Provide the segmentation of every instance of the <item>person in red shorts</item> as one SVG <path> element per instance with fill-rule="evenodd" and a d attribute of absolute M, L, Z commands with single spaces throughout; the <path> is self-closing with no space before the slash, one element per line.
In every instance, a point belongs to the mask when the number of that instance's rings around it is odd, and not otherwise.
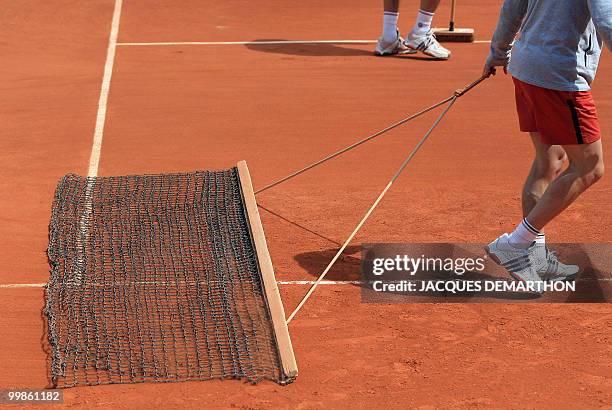
<path fill-rule="evenodd" d="M 491 44 L 491 50 L 484 67 L 483 76 L 495 75 L 497 66 L 513 76 L 517 111 L 521 131 L 529 133 L 535 149 L 535 157 L 522 192 L 523 219 L 510 234 L 504 233 L 485 248 L 492 259 L 506 268 L 514 279 L 537 283 L 541 289 L 542 280 L 566 280 L 575 276 L 579 270 L 578 266 L 562 264 L 546 247 L 543 228 L 603 176 L 604 168 L 601 135 L 597 112 L 590 88 L 596 73 L 603 43 L 610 49 L 612 45 L 612 0 L 506 0 L 502 7 L 499 20 Z"/>

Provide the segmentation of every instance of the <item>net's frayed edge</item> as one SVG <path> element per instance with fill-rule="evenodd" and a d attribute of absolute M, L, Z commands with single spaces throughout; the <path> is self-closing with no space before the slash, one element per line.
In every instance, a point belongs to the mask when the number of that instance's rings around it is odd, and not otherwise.
<path fill-rule="evenodd" d="M 59 278 L 59 264 L 57 260 L 57 254 L 56 243 L 58 220 L 58 207 L 63 187 L 67 179 L 76 176 L 72 174 L 66 174 L 59 182 L 55 191 L 54 196 L 51 219 L 49 225 L 49 244 L 47 248 L 47 257 L 50 268 L 50 278 L 48 283 L 44 286 L 45 292 L 45 301 L 44 312 L 47 322 L 47 332 L 48 340 L 51 350 L 51 387 L 57 387 L 58 377 L 64 375 L 60 372 L 61 366 L 61 362 L 58 344 L 58 338 L 56 320 L 54 300 L 51 296 L 51 290 L 57 285 Z"/>

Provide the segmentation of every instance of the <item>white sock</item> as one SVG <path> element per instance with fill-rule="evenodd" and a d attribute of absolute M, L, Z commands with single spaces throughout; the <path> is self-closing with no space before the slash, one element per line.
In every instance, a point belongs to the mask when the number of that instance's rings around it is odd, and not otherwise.
<path fill-rule="evenodd" d="M 384 42 L 390 43 L 396 40 L 397 36 L 397 25 L 399 14 L 400 13 L 394 12 L 385 11 L 383 19 L 383 32 L 382 37 Z"/>
<path fill-rule="evenodd" d="M 417 36 L 423 36 L 427 34 L 431 28 L 431 24 L 433 19 L 434 13 L 429 12 L 421 10 L 419 10 L 414 28 L 413 27 L 412 33 Z"/>
<path fill-rule="evenodd" d="M 510 235 L 508 241 L 511 246 L 521 249 L 525 249 L 529 247 L 538 237 L 542 233 L 535 228 L 524 218 L 521 222 Z"/>

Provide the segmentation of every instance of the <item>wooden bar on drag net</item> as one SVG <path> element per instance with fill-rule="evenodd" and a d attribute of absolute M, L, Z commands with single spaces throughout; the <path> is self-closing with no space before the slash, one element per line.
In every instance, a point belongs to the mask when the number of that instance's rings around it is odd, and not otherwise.
<path fill-rule="evenodd" d="M 262 277 L 263 285 L 272 320 L 275 337 L 278 346 L 282 370 L 288 378 L 297 378 L 298 370 L 289 334 L 284 310 L 273 268 L 257 206 L 249 172 L 245 161 L 240 161 L 237 166 L 242 193 L 244 200 L 250 228 Z"/>

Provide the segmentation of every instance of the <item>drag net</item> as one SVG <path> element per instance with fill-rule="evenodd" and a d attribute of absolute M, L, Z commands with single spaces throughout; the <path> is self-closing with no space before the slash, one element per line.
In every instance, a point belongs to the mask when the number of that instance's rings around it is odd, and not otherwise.
<path fill-rule="evenodd" d="M 48 252 L 51 268 L 51 277 L 46 289 L 46 312 L 51 350 L 51 375 L 53 383 L 59 387 L 152 381 L 160 382 L 236 378 L 255 383 L 265 378 L 283 384 L 289 382 L 282 372 L 273 328 L 244 206 L 237 169 L 225 171 L 159 175 L 85 178 L 74 175 L 65 176 L 57 187 L 53 204 Z"/>

